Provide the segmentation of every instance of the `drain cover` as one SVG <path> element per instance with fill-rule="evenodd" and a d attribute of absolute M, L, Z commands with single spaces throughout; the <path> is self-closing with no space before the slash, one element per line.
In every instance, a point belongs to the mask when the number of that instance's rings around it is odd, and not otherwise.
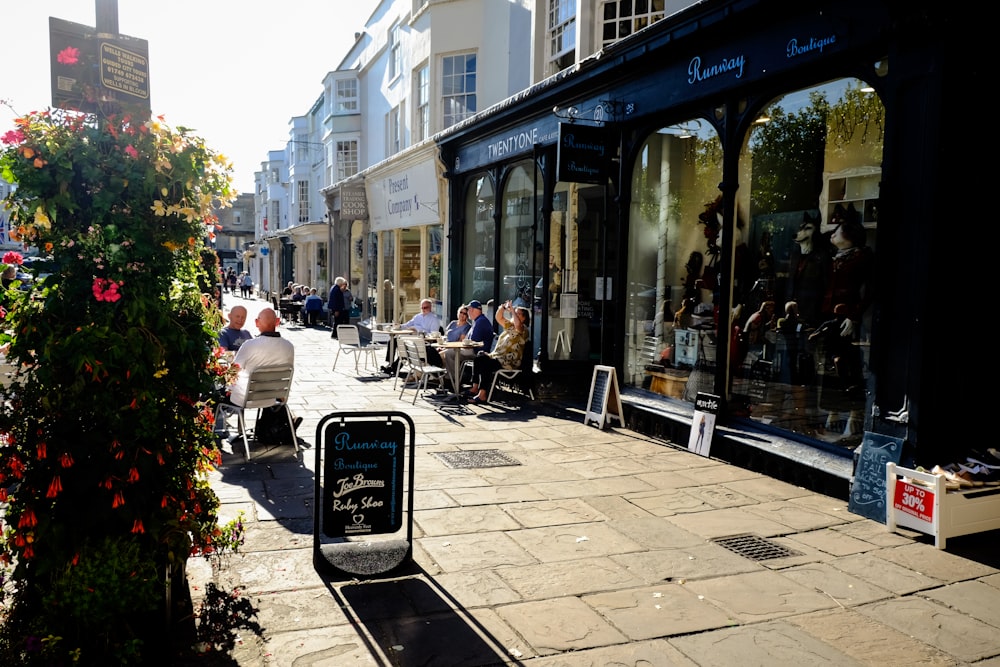
<path fill-rule="evenodd" d="M 802 555 L 801 553 L 785 547 L 769 540 L 753 534 L 742 534 L 719 538 L 712 541 L 739 555 L 752 560 L 759 561 L 785 557 Z"/>
<path fill-rule="evenodd" d="M 481 468 L 522 465 L 521 463 L 496 449 L 476 450 L 445 452 L 435 452 L 434 455 L 450 468 Z"/>

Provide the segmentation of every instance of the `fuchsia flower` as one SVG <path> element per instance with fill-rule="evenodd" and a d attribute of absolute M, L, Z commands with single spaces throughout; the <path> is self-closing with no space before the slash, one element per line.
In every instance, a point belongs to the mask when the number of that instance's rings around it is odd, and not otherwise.
<path fill-rule="evenodd" d="M 65 65 L 73 65 L 78 63 L 80 51 L 74 47 L 67 47 L 57 54 L 57 63 Z"/>
<path fill-rule="evenodd" d="M 97 301 L 115 302 L 122 298 L 118 288 L 123 284 L 104 278 L 95 278 L 92 288 L 94 296 Z"/>
<path fill-rule="evenodd" d="M 138 158 L 138 151 L 130 144 L 123 150 L 127 155 L 132 158 Z"/>

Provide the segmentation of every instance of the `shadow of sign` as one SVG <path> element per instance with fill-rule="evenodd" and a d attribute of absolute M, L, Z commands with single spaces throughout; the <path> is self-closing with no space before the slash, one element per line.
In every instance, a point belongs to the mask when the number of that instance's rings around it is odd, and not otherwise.
<path fill-rule="evenodd" d="M 366 635 L 378 639 L 390 664 L 400 666 L 447 665 L 454 667 L 500 664 L 521 665 L 505 646 L 445 592 L 424 578 L 428 574 L 421 572 L 420 577 L 382 581 L 356 582 L 342 585 L 332 591 L 347 615 L 366 630 Z"/>

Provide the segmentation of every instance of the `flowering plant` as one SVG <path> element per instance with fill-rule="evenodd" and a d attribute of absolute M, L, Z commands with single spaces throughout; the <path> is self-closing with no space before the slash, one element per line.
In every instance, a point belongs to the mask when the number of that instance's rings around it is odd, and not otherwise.
<path fill-rule="evenodd" d="M 218 502 L 206 476 L 221 456 L 212 432 L 216 376 L 213 354 L 216 336 L 202 301 L 205 239 L 215 230 L 214 209 L 233 200 L 229 162 L 184 129 L 172 129 L 162 121 L 45 111 L 17 118 L 15 129 L 0 135 L 0 176 L 18 186 L 4 201 L 11 211 L 12 234 L 51 255 L 55 270 L 20 299 L 8 301 L 2 328 L 9 330 L 8 361 L 19 369 L 10 386 L 0 394 L 0 503 L 6 504 L 0 537 L 0 566 L 6 564 L 12 589 L 0 593 L 0 664 L 150 662 L 149 643 L 162 640 L 163 568 L 182 567 L 190 553 L 205 553 L 222 534 L 217 518 Z"/>

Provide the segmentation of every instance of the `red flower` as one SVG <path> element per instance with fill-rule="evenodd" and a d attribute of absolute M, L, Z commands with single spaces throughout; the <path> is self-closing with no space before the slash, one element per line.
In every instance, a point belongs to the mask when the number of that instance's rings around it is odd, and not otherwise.
<path fill-rule="evenodd" d="M 55 498 L 63 489 L 61 482 L 60 476 L 54 476 L 49 486 L 46 496 L 48 498 Z"/>
<path fill-rule="evenodd" d="M 0 141 L 6 144 L 19 144 L 25 140 L 25 134 L 20 130 L 12 130 L 5 133 L 0 137 Z"/>
<path fill-rule="evenodd" d="M 79 49 L 72 47 L 67 47 L 58 53 L 57 58 L 57 63 L 65 65 L 74 65 L 78 62 L 80 53 Z"/>
<path fill-rule="evenodd" d="M 18 526 L 20 528 L 31 528 L 37 526 L 37 518 L 32 509 L 26 509 L 19 519 Z"/>
<path fill-rule="evenodd" d="M 7 251 L 3 256 L 2 260 L 4 264 L 12 265 L 10 264 L 23 265 L 23 256 L 19 253 L 15 251 Z"/>

